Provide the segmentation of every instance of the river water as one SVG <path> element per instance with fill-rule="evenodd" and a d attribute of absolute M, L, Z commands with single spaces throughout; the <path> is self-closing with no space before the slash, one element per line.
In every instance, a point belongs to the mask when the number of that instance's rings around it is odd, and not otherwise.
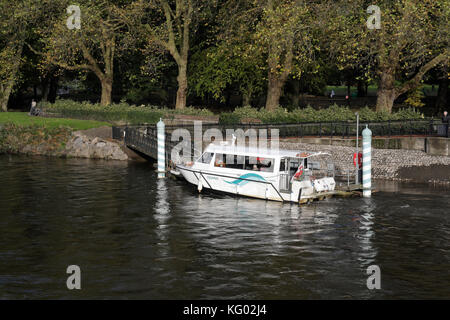
<path fill-rule="evenodd" d="M 306 206 L 302 206 L 207 193 L 199 195 L 195 188 L 179 181 L 157 180 L 152 165 L 73 159 L 68 160 L 11 156 L 3 155 L 0 159 L 0 299 L 92 299 L 337 299 L 450 298 L 450 190 L 421 185 L 377 184 L 381 191 L 370 198 L 332 199 Z M 367 285 L 367 267 L 377 264 L 381 271 L 381 290 L 368 290 Z M 81 270 L 81 290 L 67 290 L 68 265 L 78 265 Z"/>

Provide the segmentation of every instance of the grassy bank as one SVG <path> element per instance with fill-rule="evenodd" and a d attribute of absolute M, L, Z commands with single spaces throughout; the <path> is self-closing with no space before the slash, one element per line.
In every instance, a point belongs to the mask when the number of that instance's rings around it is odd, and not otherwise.
<path fill-rule="evenodd" d="M 0 153 L 8 153 L 17 154 L 15 153 L 27 154 L 46 155 L 57 156 L 61 155 L 66 145 L 72 134 L 72 129 L 67 126 L 53 127 L 47 127 L 35 124 L 31 125 L 19 125 L 10 122 L 2 125 L 2 130 L 0 130 Z"/>
<path fill-rule="evenodd" d="M 61 118 L 50 118 L 36 117 L 30 116 L 26 113 L 18 112 L 0 112 L 0 125 L 11 124 L 22 127 L 42 127 L 51 128 L 66 127 L 70 128 L 74 130 L 84 130 L 104 126 L 110 126 L 110 124 L 106 122 L 95 121 L 89 120 L 67 119 Z"/>

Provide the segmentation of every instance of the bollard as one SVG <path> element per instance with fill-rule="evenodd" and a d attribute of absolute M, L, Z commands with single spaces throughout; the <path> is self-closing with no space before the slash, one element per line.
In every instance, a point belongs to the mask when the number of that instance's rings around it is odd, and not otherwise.
<path fill-rule="evenodd" d="M 165 125 L 161 118 L 160 120 L 157 124 L 157 143 L 158 147 L 157 148 L 158 172 L 158 178 L 165 178 L 165 173 L 166 169 L 165 164 Z"/>
<path fill-rule="evenodd" d="M 366 124 L 366 128 L 362 131 L 363 141 L 363 176 L 362 178 L 363 182 L 363 197 L 371 197 L 371 148 L 372 132 Z"/>

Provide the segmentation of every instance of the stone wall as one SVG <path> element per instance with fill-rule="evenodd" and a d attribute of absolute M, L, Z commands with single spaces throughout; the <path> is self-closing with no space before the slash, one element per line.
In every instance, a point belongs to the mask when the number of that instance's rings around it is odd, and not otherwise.
<path fill-rule="evenodd" d="M 376 149 L 416 150 L 425 152 L 431 155 L 440 155 L 449 156 L 449 150 L 450 138 L 431 137 L 402 137 L 380 138 L 374 137 L 372 140 L 372 146 Z M 295 138 L 279 139 L 282 141 L 286 142 L 310 144 L 327 145 L 351 147 L 355 147 L 356 143 L 355 139 L 348 139 L 324 137 L 306 137 L 304 138 Z M 360 140 L 359 146 L 362 147 L 362 141 Z"/>

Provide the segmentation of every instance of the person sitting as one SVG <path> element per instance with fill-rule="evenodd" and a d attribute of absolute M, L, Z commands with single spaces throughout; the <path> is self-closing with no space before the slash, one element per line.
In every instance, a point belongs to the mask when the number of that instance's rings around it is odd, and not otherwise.
<path fill-rule="evenodd" d="M 39 114 L 39 110 L 37 108 L 37 104 L 35 100 L 33 99 L 31 103 L 31 106 L 29 114 L 31 116 L 38 116 Z"/>

